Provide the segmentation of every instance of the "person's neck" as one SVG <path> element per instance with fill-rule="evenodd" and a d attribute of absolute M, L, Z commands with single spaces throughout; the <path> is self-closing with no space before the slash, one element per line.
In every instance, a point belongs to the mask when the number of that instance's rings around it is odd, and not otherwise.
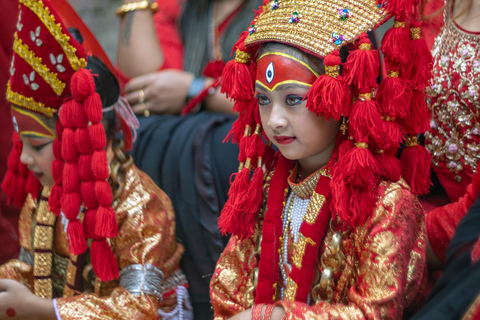
<path fill-rule="evenodd" d="M 456 23 L 462 28 L 468 31 L 475 32 L 480 32 L 480 3 L 476 0 L 455 0 L 453 7 L 453 13 L 452 15 Z"/>

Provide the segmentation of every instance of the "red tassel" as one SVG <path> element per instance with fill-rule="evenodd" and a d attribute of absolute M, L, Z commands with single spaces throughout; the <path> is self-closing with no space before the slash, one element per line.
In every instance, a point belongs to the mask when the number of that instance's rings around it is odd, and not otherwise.
<path fill-rule="evenodd" d="M 396 64 L 401 66 L 402 70 L 407 67 L 408 61 L 409 63 L 408 50 L 405 49 L 409 47 L 409 43 L 410 33 L 408 28 L 406 28 L 404 20 L 397 17 L 394 23 L 394 27 L 387 30 L 383 38 L 380 50 L 384 53 L 386 60 L 392 64 Z"/>
<path fill-rule="evenodd" d="M 406 142 L 406 148 L 402 152 L 401 156 L 402 176 L 412 188 L 412 193 L 416 195 L 422 195 L 427 194 L 431 185 L 430 176 L 430 155 L 426 149 L 422 146 L 417 144 L 413 146 L 408 146 L 409 142 Z"/>
<path fill-rule="evenodd" d="M 64 160 L 69 163 L 75 163 L 78 161 L 79 153 L 76 147 L 75 142 L 75 135 L 74 130 L 73 130 L 69 128 L 65 128 L 63 133 L 62 144 L 62 155 Z"/>
<path fill-rule="evenodd" d="M 119 274 L 117 262 L 111 248 L 105 239 L 93 241 L 91 248 L 91 256 L 92 266 L 95 273 L 101 281 L 110 281 L 118 278 Z"/>
<path fill-rule="evenodd" d="M 357 87 L 362 92 L 371 92 L 371 89 L 377 87 L 377 78 L 379 74 L 380 58 L 377 50 L 371 50 L 372 45 L 366 34 L 361 34 L 359 42 L 359 49 L 351 52 L 348 57 L 343 69 L 343 75 L 348 83 Z"/>
<path fill-rule="evenodd" d="M 76 163 L 65 163 L 64 168 L 63 189 L 65 193 L 71 193 L 77 191 L 80 182 L 77 165 Z"/>
<path fill-rule="evenodd" d="M 411 96 L 410 103 L 408 109 L 408 116 L 402 121 L 402 125 L 407 133 L 422 133 L 427 131 L 430 127 L 430 123 L 432 115 L 426 103 L 426 96 L 424 92 L 419 90 L 414 89 Z"/>
<path fill-rule="evenodd" d="M 95 236 L 102 238 L 115 238 L 118 234 L 118 227 L 116 217 L 114 210 L 110 207 L 99 206 L 96 213 Z"/>
<path fill-rule="evenodd" d="M 376 93 L 376 99 L 380 107 L 381 113 L 391 116 L 397 120 L 404 119 L 407 117 L 407 110 L 411 95 L 411 90 L 404 79 L 400 78 L 399 75 L 398 67 L 394 66 L 388 66 L 387 64 L 388 76 L 380 84 Z"/>
<path fill-rule="evenodd" d="M 378 163 L 377 167 L 382 178 L 389 181 L 396 182 L 400 179 L 401 169 L 400 161 L 394 154 L 390 154 L 385 151 L 384 152 L 377 154 L 376 157 Z"/>
<path fill-rule="evenodd" d="M 65 216 L 68 220 L 72 220 L 77 219 L 80 210 L 81 202 L 80 194 L 76 192 L 74 193 L 64 193 L 63 198 L 63 202 L 61 207 L 61 211 L 63 212 Z"/>
<path fill-rule="evenodd" d="M 349 117 L 349 130 L 355 141 L 378 141 L 385 138 L 382 134 L 381 129 L 381 118 L 379 113 L 377 104 L 368 97 L 364 98 L 360 97 L 352 106 L 352 110 Z"/>
<path fill-rule="evenodd" d="M 93 209 L 98 207 L 99 205 L 95 192 L 95 181 L 82 181 L 80 188 L 82 199 L 84 201 L 84 205 L 89 209 Z"/>
<path fill-rule="evenodd" d="M 326 119 L 330 119 L 332 118 L 338 121 L 348 108 L 350 106 L 351 100 L 348 84 L 345 80 L 342 75 L 339 75 L 341 61 L 339 55 L 338 50 L 335 50 L 324 58 L 324 62 L 326 70 L 325 74 L 319 76 L 307 93 L 307 108 L 318 116 L 321 115 Z"/>
<path fill-rule="evenodd" d="M 83 231 L 83 226 L 80 220 L 76 219 L 74 220 L 70 220 L 68 224 L 67 231 L 67 235 L 69 247 L 69 252 L 74 255 L 78 255 L 84 252 L 87 248 L 87 246 Z"/>
<path fill-rule="evenodd" d="M 417 21 L 412 21 L 410 28 L 410 60 L 409 67 L 406 73 L 406 77 L 418 88 L 423 89 L 427 86 L 429 81 L 432 77 L 433 65 L 433 57 L 424 39 L 420 37 L 421 28 L 421 23 Z"/>
<path fill-rule="evenodd" d="M 394 150 L 393 153 L 396 153 L 401 144 L 403 140 L 404 133 L 400 125 L 395 121 L 391 120 L 386 120 L 388 116 L 384 116 L 381 123 L 380 136 L 385 138 L 375 141 L 375 148 L 382 150 Z"/>
<path fill-rule="evenodd" d="M 92 74 L 87 70 L 83 68 L 77 70 L 73 76 L 70 84 L 71 92 L 75 100 L 82 102 L 88 97 L 94 93 L 95 93 L 95 85 L 94 80 Z"/>
<path fill-rule="evenodd" d="M 106 135 L 105 134 L 105 130 L 102 124 L 100 123 L 96 123 L 88 127 L 88 130 L 90 138 L 90 142 L 93 149 L 93 150 L 97 151 L 102 150 L 104 149 L 107 143 Z"/>
<path fill-rule="evenodd" d="M 63 189 L 60 185 L 56 184 L 55 183 L 51 190 L 51 193 L 49 199 L 49 207 L 52 212 L 56 215 L 58 216 L 60 213 L 63 194 Z"/>
<path fill-rule="evenodd" d="M 90 141 L 90 137 L 88 129 L 84 128 L 78 128 L 75 132 L 75 144 L 79 153 L 84 154 L 88 154 L 93 152 L 94 150 L 92 146 Z"/>
<path fill-rule="evenodd" d="M 84 231 L 85 238 L 93 239 L 97 240 L 101 238 L 96 237 L 95 233 L 96 219 L 96 210 L 86 210 L 83 223 Z"/>
<path fill-rule="evenodd" d="M 99 151 L 95 151 L 93 154 L 91 167 L 92 165 L 92 171 L 96 180 L 98 180 L 103 181 L 108 179 L 109 175 L 109 171 L 107 158 L 106 153 L 103 149 Z"/>

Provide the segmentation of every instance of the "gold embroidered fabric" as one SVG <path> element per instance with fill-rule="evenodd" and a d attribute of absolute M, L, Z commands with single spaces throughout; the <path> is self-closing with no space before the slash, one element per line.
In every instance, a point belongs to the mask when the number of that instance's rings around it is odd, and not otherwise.
<path fill-rule="evenodd" d="M 264 42 L 272 42 L 288 43 L 305 49 L 320 57 L 324 57 L 334 50 L 358 38 L 360 34 L 371 30 L 387 16 L 383 9 L 378 8 L 376 0 L 369 0 L 360 2 L 356 1 L 318 0 L 313 1 L 293 0 L 286 0 L 278 1 L 278 6 L 274 6 L 273 0 L 264 6 L 264 12 L 250 29 L 250 34 L 245 41 L 246 45 L 258 44 Z M 338 11 L 348 9 L 351 16 L 344 20 Z"/>
<path fill-rule="evenodd" d="M 433 79 L 428 93 L 429 99 L 427 100 L 432 114 L 431 129 L 425 134 L 427 139 L 425 145 L 427 149 L 431 154 L 433 167 L 440 179 L 444 176 L 454 182 L 460 182 L 467 177 L 466 181 L 456 198 L 464 194 L 466 188 L 477 168 L 477 163 L 480 156 L 480 125 L 478 111 L 480 107 L 480 45 L 480 35 L 465 32 L 456 25 L 452 19 L 450 11 L 453 1 L 445 1 L 444 20 L 445 26 L 435 40 L 432 52 L 434 58 L 433 73 Z"/>
<path fill-rule="evenodd" d="M 333 273 L 334 291 L 331 303 L 320 302 L 309 305 L 292 301 L 276 301 L 287 311 L 284 319 L 401 319 L 404 309 L 415 304 L 421 294 L 425 268 L 425 245 L 424 212 L 417 200 L 402 182 L 396 183 L 384 182 L 378 187 L 379 197 L 373 214 L 364 225 L 350 231 L 349 236 L 342 238 L 342 251 L 345 256 L 341 264 Z M 255 235 L 241 243 L 236 237 L 232 237 L 217 265 L 211 284 L 211 298 L 216 320 L 227 319 L 241 311 L 252 307 L 253 301 L 245 299 L 245 288 L 251 284 L 250 271 L 259 265 L 248 264 L 248 258 L 255 248 Z M 324 252 L 332 252 L 330 246 L 334 232 L 342 232 L 334 225 L 328 231 L 317 257 L 318 264 L 321 265 L 320 258 Z M 324 258 L 325 265 L 339 264 L 335 256 L 327 254 Z M 312 287 L 318 284 L 320 279 L 316 277 Z"/>
<path fill-rule="evenodd" d="M 183 253 L 183 247 L 175 241 L 175 219 L 172 205 L 167 195 L 157 187 L 153 181 L 143 172 L 133 166 L 125 176 L 125 188 L 121 197 L 113 203 L 113 207 L 116 213 L 119 227 L 119 235 L 111 242 L 120 270 L 132 264 L 151 264 L 158 268 L 164 273 L 166 283 L 170 283 L 170 278 L 178 277 L 177 273 L 179 262 Z M 157 311 L 158 307 L 167 312 L 176 307 L 176 293 L 172 291 L 166 293 L 171 294 L 159 304 L 157 299 L 145 294 L 139 295 L 132 295 L 125 289 L 118 286 L 118 281 L 102 282 L 97 279 L 94 290 L 99 295 L 83 294 L 70 297 L 61 297 L 57 299 L 58 310 L 62 319 L 158 319 Z M 13 278 L 33 287 L 33 270 L 30 265 L 14 260 L 0 267 L 0 277 Z M 21 212 L 20 223 L 20 236 L 21 244 L 24 248 L 32 253 L 31 239 L 31 228 L 36 205 L 29 196 Z M 68 245 L 63 223 L 57 221 L 55 228 L 55 240 L 53 246 L 55 254 L 63 259 L 70 259 L 66 272 L 67 278 L 72 259 L 68 252 Z M 176 283 L 180 285 L 185 283 Z"/>

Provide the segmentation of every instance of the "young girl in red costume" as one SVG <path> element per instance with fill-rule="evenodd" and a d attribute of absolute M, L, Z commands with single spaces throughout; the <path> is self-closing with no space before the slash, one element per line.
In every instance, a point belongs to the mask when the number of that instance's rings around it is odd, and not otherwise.
<path fill-rule="evenodd" d="M 123 152 L 132 145 L 133 112 L 119 96 L 120 89 L 117 79 L 97 57 L 86 55 L 79 33 L 67 30 L 55 8 L 49 1 L 20 0 L 20 12 L 13 46 L 14 52 L 6 97 L 12 105 L 11 112 L 17 135 L 17 140 L 9 158 L 9 169 L 2 186 L 12 201 L 22 207 L 19 224 L 21 251 L 19 257 L 0 266 L 0 319 L 134 319 L 183 318 L 186 299 L 186 280 L 178 265 L 184 249 L 175 239 L 175 217 L 170 200 L 147 175 L 135 167 L 131 158 Z M 123 131 L 124 141 L 118 141 L 117 132 Z"/>
<path fill-rule="evenodd" d="M 409 8 L 413 3 L 391 1 L 379 3 L 367 0 L 339 2 L 324 0 L 296 1 L 290 0 L 264 1 L 248 30 L 236 44 L 236 60 L 225 68 L 222 87 L 235 102 L 240 115 L 230 134 L 240 147 L 240 168 L 231 186 L 228 201 L 218 222 L 222 231 L 233 234 L 217 265 L 211 284 L 211 297 L 216 319 L 352 319 L 401 319 L 406 308 L 413 308 L 421 293 L 425 269 L 425 236 L 423 211 L 415 196 L 429 191 L 428 152 L 416 143 L 416 135 L 428 126 L 429 114 L 424 101 L 424 91 L 429 75 L 430 54 L 419 34 L 420 28 Z M 382 45 L 388 77 L 377 86 L 376 78 L 379 70 L 379 57 L 365 33 L 392 15 L 396 15 L 394 26 L 385 36 Z M 339 52 L 348 43 L 352 43 L 347 59 L 342 63 Z M 406 145 L 400 162 L 395 155 L 403 138 Z M 273 155 L 272 142 L 279 150 Z"/>

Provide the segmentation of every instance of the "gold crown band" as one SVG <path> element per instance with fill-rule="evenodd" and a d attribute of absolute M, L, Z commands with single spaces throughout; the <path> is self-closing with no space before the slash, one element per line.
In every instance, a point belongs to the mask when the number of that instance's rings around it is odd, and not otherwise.
<path fill-rule="evenodd" d="M 390 77 L 394 78 L 399 76 L 399 71 L 393 71 L 389 70 L 387 73 L 387 76 Z"/>
<path fill-rule="evenodd" d="M 249 62 L 251 57 L 249 53 L 242 51 L 238 49 L 236 51 L 235 57 L 235 61 L 239 63 L 246 64 Z"/>
<path fill-rule="evenodd" d="M 358 148 L 368 149 L 368 144 L 364 142 L 358 142 L 354 144 L 356 145 L 355 146 Z"/>
<path fill-rule="evenodd" d="M 420 39 L 421 37 L 421 29 L 418 27 L 413 27 L 415 28 L 410 28 L 411 35 L 411 39 L 416 40 Z"/>
<path fill-rule="evenodd" d="M 130 12 L 138 10 L 143 10 L 150 9 L 152 13 L 156 13 L 158 10 L 158 3 L 154 1 L 151 5 L 148 0 L 143 0 L 143 1 L 128 3 L 124 4 L 117 9 L 116 13 L 118 16 L 122 16 L 127 13 Z"/>
<path fill-rule="evenodd" d="M 340 67 L 339 65 L 335 65 L 333 66 L 325 66 L 325 74 L 327 74 L 327 75 L 335 78 L 339 75 Z"/>
<path fill-rule="evenodd" d="M 370 93 L 362 93 L 358 95 L 358 100 L 363 101 L 370 101 L 372 97 L 372 94 Z"/>
<path fill-rule="evenodd" d="M 48 117 L 52 117 L 57 111 L 55 108 L 46 107 L 43 103 L 35 101 L 32 97 L 26 97 L 18 93 L 12 91 L 10 86 L 10 82 L 7 82 L 7 88 L 6 99 L 13 104 L 32 111 L 44 114 Z"/>
<path fill-rule="evenodd" d="M 405 140 L 405 143 L 406 147 L 412 147 L 418 145 L 417 137 L 415 136 L 407 136 Z"/>
<path fill-rule="evenodd" d="M 394 28 L 405 28 L 405 22 L 399 21 L 395 21 L 393 25 Z"/>

